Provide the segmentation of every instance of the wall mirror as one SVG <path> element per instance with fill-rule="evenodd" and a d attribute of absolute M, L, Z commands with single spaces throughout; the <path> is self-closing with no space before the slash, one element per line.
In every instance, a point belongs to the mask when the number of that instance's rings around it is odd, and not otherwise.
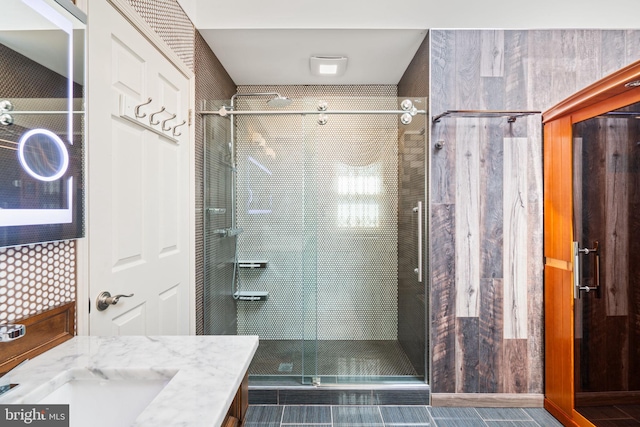
<path fill-rule="evenodd" d="M 0 127 L 0 246 L 10 246 L 83 237 L 84 229 L 83 173 L 85 52 L 86 16 L 68 0 L 3 0 L 3 11 L 0 15 Z"/>

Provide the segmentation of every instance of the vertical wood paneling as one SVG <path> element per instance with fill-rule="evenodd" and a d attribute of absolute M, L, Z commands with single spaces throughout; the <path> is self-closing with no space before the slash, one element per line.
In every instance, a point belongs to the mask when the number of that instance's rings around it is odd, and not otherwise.
<path fill-rule="evenodd" d="M 439 230 L 431 235 L 431 272 L 432 276 L 431 301 L 432 363 L 432 386 L 434 392 L 443 393 L 452 393 L 456 391 L 455 380 L 455 293 L 454 285 L 455 267 L 455 212 L 454 205 L 444 204 L 432 204 L 431 225 L 433 230 Z"/>
<path fill-rule="evenodd" d="M 629 154 L 627 148 L 627 120 L 609 119 L 606 122 L 606 156 L 605 161 L 606 175 L 605 204 L 606 208 L 605 249 L 604 263 L 608 267 L 605 274 L 606 298 L 607 316 L 628 316 L 628 241 L 629 237 L 628 218 L 628 170 Z"/>
<path fill-rule="evenodd" d="M 629 62 L 626 55 L 626 40 L 627 32 L 624 30 L 601 31 L 601 43 L 603 47 L 601 51 L 601 75 L 604 76 L 610 74 L 628 64 Z"/>
<path fill-rule="evenodd" d="M 452 32 L 435 30 L 430 33 L 431 51 L 431 76 L 430 101 L 431 115 L 434 116 L 454 107 L 455 85 L 455 38 Z M 432 148 L 431 155 L 431 166 L 430 189 L 432 203 L 445 203 L 450 204 L 455 203 L 455 185 L 456 181 L 455 170 L 455 120 L 442 120 L 432 125 L 432 142 L 442 141 L 444 145 L 443 149 Z"/>
<path fill-rule="evenodd" d="M 480 146 L 480 164 L 479 177 L 480 227 L 479 231 L 480 251 L 480 278 L 503 278 L 503 209 L 496 209 L 496 206 L 501 206 L 503 202 L 504 156 L 503 141 L 503 130 L 500 124 L 500 120 L 494 119 L 481 119 Z"/>
<path fill-rule="evenodd" d="M 631 63 L 639 59 L 640 59 L 640 31 L 634 30 L 626 30 L 625 33 L 626 47 L 626 51 L 627 63 Z"/>
<path fill-rule="evenodd" d="M 456 322 L 456 392 L 460 392 L 471 393 L 478 392 L 479 378 L 479 319 L 476 317 L 457 317 Z"/>
<path fill-rule="evenodd" d="M 587 86 L 597 80 L 601 77 L 601 45 L 600 40 L 601 36 L 601 32 L 597 30 L 577 30 L 576 61 L 576 87 L 579 89 Z"/>
<path fill-rule="evenodd" d="M 571 179 L 561 183 L 556 202 L 542 216 L 542 130 L 539 116 L 507 124 L 496 119 L 480 121 L 477 136 L 470 119 L 444 119 L 432 127 L 432 141 L 442 140 L 446 144 L 444 150 L 432 150 L 432 203 L 446 203 L 451 210 L 456 228 L 454 274 L 456 278 L 455 288 L 448 291 L 457 296 L 456 311 L 458 317 L 468 319 L 458 325 L 472 323 L 469 317 L 478 318 L 478 347 L 479 361 L 477 391 L 522 390 L 535 393 L 543 391 L 542 326 L 543 281 L 542 277 L 543 219 L 558 226 L 558 233 L 570 237 L 571 231 L 564 226 L 572 213 L 553 209 L 571 198 Z M 431 115 L 439 114 L 447 109 L 521 109 L 544 110 L 604 75 L 604 63 L 613 64 L 625 55 L 628 63 L 632 54 L 640 49 L 629 43 L 640 36 L 640 31 L 624 31 L 624 38 L 612 31 L 592 30 L 507 30 L 498 32 L 491 30 L 431 30 Z M 517 236 L 526 244 L 514 250 L 509 249 L 506 200 L 495 197 L 495 190 L 513 195 L 513 179 L 508 183 L 496 182 L 497 150 L 492 141 L 500 128 L 505 138 L 528 138 L 526 153 L 521 155 L 522 161 L 503 165 L 501 182 L 512 168 L 524 175 L 524 222 L 527 232 Z M 495 274 L 496 257 L 516 259 L 524 256 L 524 286 L 525 299 L 520 299 L 521 311 L 510 317 L 506 281 Z M 444 328 L 445 339 L 441 340 L 433 330 L 434 349 L 437 344 L 439 361 L 451 360 L 445 353 L 458 356 L 458 367 L 468 367 L 471 359 L 457 353 L 476 346 L 460 338 L 451 342 L 450 329 Z M 468 167 L 472 155 L 468 148 L 470 138 L 480 142 L 478 177 L 480 184 L 476 220 L 469 218 L 469 206 L 474 210 L 474 200 L 469 197 L 472 184 L 459 184 L 474 174 Z M 524 354 L 525 368 L 517 369 L 517 375 L 505 374 L 510 368 L 507 361 L 489 357 L 490 346 L 502 347 L 500 359 L 508 353 L 505 344 L 512 341 L 509 354 Z M 451 390 L 451 378 L 433 364 L 433 385 L 434 392 L 441 392 L 439 381 Z M 569 246 L 546 246 L 547 254 L 561 261 L 571 262 Z M 458 371 L 455 391 L 475 392 L 473 379 Z M 557 170 L 571 169 L 571 153 L 561 148 L 559 157 L 553 160 Z M 475 262 L 479 262 L 479 280 L 457 280 L 474 274 Z M 473 297 L 477 292 L 479 303 L 476 315 L 470 316 Z M 520 333 L 505 330 L 511 320 L 511 331 L 523 331 L 520 339 L 503 339 Z M 432 281 L 433 292 L 442 292 L 437 287 L 447 281 Z M 505 224 L 502 230 L 494 223 L 502 214 Z M 468 243 L 476 237 L 479 254 Z M 432 239 L 441 233 L 432 224 Z M 563 351 L 570 349 L 570 342 L 562 341 Z M 568 366 L 557 374 L 570 375 Z M 567 134 L 563 143 L 571 143 L 571 135 Z M 503 373 L 496 382 L 495 369 Z M 502 333 L 504 337 L 496 341 L 496 333 Z M 518 377 L 523 371 L 527 381 Z M 621 43 L 624 53 L 615 47 Z M 558 175 L 546 179 L 564 179 Z M 475 333 L 471 324 L 467 333 Z M 438 253 L 438 247 L 433 245 L 433 253 Z M 496 292 L 496 286 L 502 286 L 501 292 Z"/>
<path fill-rule="evenodd" d="M 481 87 L 481 78 L 479 74 L 480 64 L 481 42 L 481 31 L 471 30 L 455 36 L 455 49 L 455 105 L 456 109 L 469 109 L 476 110 L 486 108 L 481 103 L 481 92 L 477 89 Z"/>
<path fill-rule="evenodd" d="M 480 77 L 500 77 L 504 75 L 504 30 L 488 30 L 481 33 L 481 49 L 480 72 Z"/>
<path fill-rule="evenodd" d="M 550 52 L 554 47 L 552 40 L 552 32 L 544 30 L 533 30 L 528 33 L 528 47 L 529 57 L 527 61 L 528 68 L 527 73 L 528 77 L 527 82 L 527 92 L 529 95 L 527 108 L 531 110 L 542 110 L 553 105 L 556 98 L 552 90 L 552 83 L 554 73 L 552 59 L 555 52 Z M 562 97 L 558 97 L 557 100 L 562 99 Z"/>
<path fill-rule="evenodd" d="M 499 393 L 504 392 L 504 380 L 503 373 L 505 369 L 503 361 L 503 322 L 502 315 L 503 301 L 502 294 L 503 290 L 502 279 L 481 279 L 481 290 L 479 325 L 479 360 L 478 373 L 479 377 L 478 392 L 485 393 Z"/>
<path fill-rule="evenodd" d="M 577 64 L 575 60 L 577 52 L 576 37 L 577 35 L 575 30 L 553 30 L 551 33 L 551 43 L 550 47 L 551 55 L 552 76 L 551 89 L 555 99 L 554 103 L 559 99 L 563 99 L 575 92 L 576 84 L 576 74 Z"/>
<path fill-rule="evenodd" d="M 506 339 L 504 342 L 504 357 L 505 365 L 503 371 L 504 378 L 505 392 L 510 393 L 524 393 L 528 392 L 528 360 L 527 339 Z"/>
<path fill-rule="evenodd" d="M 544 332 L 543 321 L 544 317 L 543 294 L 544 285 L 543 274 L 544 265 L 543 246 L 544 235 L 543 230 L 543 191 L 542 172 L 543 168 L 541 127 L 539 125 L 540 116 L 531 116 L 526 120 L 527 146 L 527 157 L 528 161 L 527 170 L 528 196 L 527 227 L 528 232 L 527 247 L 527 289 L 528 329 L 528 359 L 529 377 L 528 382 L 529 392 L 536 393 L 544 388 L 543 377 L 544 361 L 543 357 L 544 345 Z"/>
<path fill-rule="evenodd" d="M 504 241 L 503 245 L 504 291 L 504 339 L 526 339 L 528 334 L 528 317 L 527 290 L 528 285 L 527 270 L 527 240 L 521 237 L 528 235 L 527 219 L 528 215 L 527 152 L 527 138 L 504 138 L 504 145 Z"/>
<path fill-rule="evenodd" d="M 457 212 L 455 225 L 456 271 L 455 277 L 456 297 L 456 317 L 477 317 L 479 313 L 480 245 L 479 233 L 480 215 L 480 156 L 479 119 L 457 119 L 456 166 L 457 179 L 456 186 L 456 204 Z"/>

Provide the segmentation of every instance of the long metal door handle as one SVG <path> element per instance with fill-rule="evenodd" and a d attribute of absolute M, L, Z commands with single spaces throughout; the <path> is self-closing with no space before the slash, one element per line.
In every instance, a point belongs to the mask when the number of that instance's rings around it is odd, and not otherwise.
<path fill-rule="evenodd" d="M 423 204 L 420 200 L 417 207 L 413 208 L 413 212 L 417 212 L 418 216 L 417 220 L 418 228 L 418 268 L 415 270 L 418 275 L 418 282 L 422 284 L 423 278 L 423 260 L 422 253 L 423 239 L 422 216 Z"/>
<path fill-rule="evenodd" d="M 591 291 L 596 291 L 596 295 L 599 299 L 601 295 L 600 290 L 600 259 L 599 242 L 594 240 L 593 248 L 580 248 L 578 242 L 573 242 L 574 270 L 574 298 L 580 298 L 580 291 L 590 292 Z M 581 264 L 580 255 L 589 255 L 591 254 L 594 256 L 593 275 L 593 286 L 583 285 L 580 283 L 581 277 Z"/>

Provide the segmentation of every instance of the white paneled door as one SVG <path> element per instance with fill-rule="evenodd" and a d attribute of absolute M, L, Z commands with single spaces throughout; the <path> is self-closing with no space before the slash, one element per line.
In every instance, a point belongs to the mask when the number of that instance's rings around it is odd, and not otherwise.
<path fill-rule="evenodd" d="M 177 126 L 188 120 L 190 79 L 169 61 L 106 0 L 92 0 L 88 5 L 91 22 L 88 31 L 88 134 L 87 147 L 88 204 L 89 296 L 90 300 L 89 331 L 90 335 L 172 335 L 189 333 L 190 257 L 190 202 L 189 131 L 188 124 Z M 97 308 L 96 299 L 104 290 L 113 296 L 134 294 L 130 297 L 122 297 L 102 311 Z"/>

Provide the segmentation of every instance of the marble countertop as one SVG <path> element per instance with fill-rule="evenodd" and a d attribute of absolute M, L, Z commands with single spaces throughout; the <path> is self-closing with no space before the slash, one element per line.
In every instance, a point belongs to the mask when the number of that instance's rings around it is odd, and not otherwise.
<path fill-rule="evenodd" d="M 82 337 L 74 338 L 32 359 L 10 374 L 10 382 L 21 384 L 0 397 L 0 403 L 20 403 L 33 404 L 66 382 L 77 372 L 98 376 L 105 379 L 117 379 L 128 378 L 151 379 L 166 378 L 168 383 L 136 420 L 135 426 L 202 426 L 213 427 L 221 425 L 249 366 L 258 345 L 258 336 L 167 336 L 155 337 L 133 336 L 107 337 Z"/>

